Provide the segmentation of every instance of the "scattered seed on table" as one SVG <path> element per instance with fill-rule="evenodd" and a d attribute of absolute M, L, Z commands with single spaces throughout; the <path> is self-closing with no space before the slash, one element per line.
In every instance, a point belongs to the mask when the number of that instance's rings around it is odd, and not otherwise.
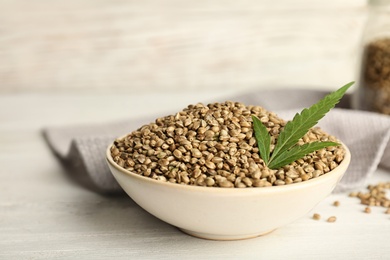
<path fill-rule="evenodd" d="M 332 216 L 328 218 L 327 221 L 327 222 L 331 222 L 332 223 L 336 221 L 336 217 L 334 216 Z"/>
<path fill-rule="evenodd" d="M 381 182 L 375 185 L 368 185 L 367 187 L 368 191 L 366 192 L 353 192 L 348 195 L 351 197 L 356 197 L 361 200 L 360 201 L 361 204 L 369 206 L 380 206 L 385 208 L 389 208 L 390 206 L 390 199 L 386 197 L 386 190 L 390 190 L 390 182 Z"/>
<path fill-rule="evenodd" d="M 371 208 L 370 207 L 366 207 L 364 211 L 366 213 L 371 213 Z"/>
<path fill-rule="evenodd" d="M 349 197 L 357 197 L 358 196 L 358 192 L 351 192 L 349 195 Z"/>
<path fill-rule="evenodd" d="M 314 213 L 312 218 L 315 220 L 320 220 L 321 217 L 320 214 L 316 213 Z"/>
<path fill-rule="evenodd" d="M 388 208 L 385 212 L 385 214 L 390 214 L 390 208 Z"/>
<path fill-rule="evenodd" d="M 341 204 L 340 203 L 339 201 L 334 201 L 333 205 L 337 207 Z"/>

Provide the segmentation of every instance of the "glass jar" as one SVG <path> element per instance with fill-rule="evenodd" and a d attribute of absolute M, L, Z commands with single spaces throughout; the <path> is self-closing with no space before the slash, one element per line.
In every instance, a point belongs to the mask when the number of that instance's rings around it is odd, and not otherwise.
<path fill-rule="evenodd" d="M 360 71 L 357 88 L 354 94 L 353 102 L 355 108 L 365 110 L 377 112 L 390 115 L 390 0 L 369 0 L 369 11 L 367 23 L 363 34 L 362 45 Z"/>

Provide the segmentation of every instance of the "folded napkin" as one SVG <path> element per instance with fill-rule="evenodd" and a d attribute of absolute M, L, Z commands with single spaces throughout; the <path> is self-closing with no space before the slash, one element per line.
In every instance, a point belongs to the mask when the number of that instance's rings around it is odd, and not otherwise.
<path fill-rule="evenodd" d="M 43 130 L 44 137 L 48 144 L 74 179 L 85 186 L 104 193 L 114 193 L 122 190 L 111 174 L 105 161 L 105 152 L 109 144 L 118 137 L 131 132 L 143 125 L 152 122 L 157 117 L 89 125 L 84 125 L 61 127 L 49 127 Z M 348 146 L 352 154 L 352 160 L 347 172 L 337 187 L 335 191 L 343 191 L 360 188 L 371 174 L 380 166 L 390 169 L 390 116 L 374 113 L 349 109 L 350 96 L 346 95 L 336 108 L 332 110 L 320 121 L 319 126 L 329 133 L 335 136 Z M 328 93 L 323 91 L 295 90 L 278 90 L 249 93 L 230 98 L 229 100 L 242 102 L 247 105 L 258 105 L 275 112 L 284 119 L 289 120 L 304 107 L 309 107 Z M 226 100 L 212 100 L 206 103 Z"/>

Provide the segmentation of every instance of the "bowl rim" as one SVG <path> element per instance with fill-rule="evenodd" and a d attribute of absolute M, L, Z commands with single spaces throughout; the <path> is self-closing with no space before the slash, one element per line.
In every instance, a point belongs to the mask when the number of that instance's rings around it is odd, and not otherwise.
<path fill-rule="evenodd" d="M 126 175 L 128 175 L 141 181 L 149 183 L 155 185 L 168 187 L 172 189 L 178 189 L 198 191 L 205 192 L 211 192 L 235 194 L 241 194 L 251 192 L 272 192 L 283 191 L 283 192 L 297 189 L 301 189 L 305 187 L 325 182 L 331 178 L 341 169 L 345 168 L 344 172 L 341 176 L 346 172 L 350 163 L 351 158 L 351 154 L 349 149 L 343 142 L 339 141 L 340 144 L 342 145 L 346 152 L 343 161 L 334 169 L 318 177 L 297 183 L 292 183 L 292 184 L 276 186 L 258 187 L 235 188 L 213 187 L 191 185 L 187 185 L 156 180 L 149 177 L 143 176 L 125 169 L 116 164 L 112 158 L 110 150 L 114 142 L 110 143 L 110 144 L 106 150 L 106 159 L 109 165 L 113 167 L 117 170 Z M 123 136 L 118 138 L 125 137 Z"/>

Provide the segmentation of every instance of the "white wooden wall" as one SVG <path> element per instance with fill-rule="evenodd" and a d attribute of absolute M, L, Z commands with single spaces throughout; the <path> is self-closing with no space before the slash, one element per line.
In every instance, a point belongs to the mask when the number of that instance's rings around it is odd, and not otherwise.
<path fill-rule="evenodd" d="M 98 93 L 119 92 L 177 91 L 218 89 L 223 90 L 248 89 L 279 86 L 302 87 L 319 86 L 334 88 L 355 78 L 359 42 L 367 9 L 365 0 L 281 0 L 277 1 L 257 0 L 236 1 L 232 0 L 198 0 L 194 1 L 172 0 L 141 0 L 135 1 L 115 0 L 34 0 L 0 0 L 0 93 L 31 91 Z"/>

